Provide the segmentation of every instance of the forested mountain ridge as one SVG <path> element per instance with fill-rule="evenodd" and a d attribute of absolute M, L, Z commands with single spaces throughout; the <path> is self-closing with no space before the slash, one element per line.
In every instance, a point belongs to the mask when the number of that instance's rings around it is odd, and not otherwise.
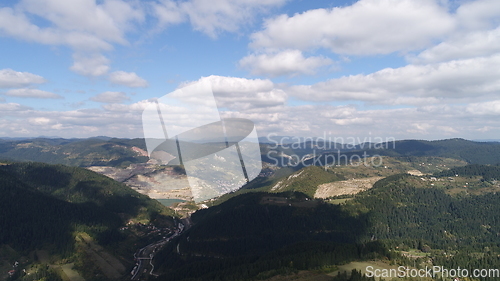
<path fill-rule="evenodd" d="M 380 143 L 338 144 L 319 140 L 293 143 L 288 142 L 282 143 L 276 140 L 272 143 L 261 142 L 261 155 L 264 162 L 272 164 L 276 163 L 280 166 L 286 166 L 291 155 L 295 155 L 300 158 L 311 159 L 305 161 L 306 165 L 314 162 L 314 156 L 321 157 L 340 151 L 349 157 L 354 154 L 361 155 L 366 151 L 368 155 L 378 155 L 395 157 L 406 156 L 429 156 L 450 158 L 462 160 L 472 164 L 497 164 L 500 160 L 500 142 L 478 142 L 461 139 L 448 139 L 435 141 L 417 140 L 403 140 Z M 148 161 L 144 139 L 123 139 L 99 137 L 100 138 L 76 139 L 58 139 L 42 138 L 18 140 L 14 139 L 0 139 L 0 159 L 8 159 L 16 161 L 32 161 L 83 167 L 94 166 L 105 166 L 126 167 L 133 163 L 143 163 Z"/>
<path fill-rule="evenodd" d="M 421 157 L 428 156 L 450 158 L 462 160 L 470 164 L 496 164 L 500 163 L 500 142 L 478 142 L 461 139 L 451 139 L 431 141 L 421 140 L 403 140 L 377 144 L 367 143 L 356 146 L 345 154 L 349 157 L 354 154 L 362 155 L 366 152 L 367 155 L 376 155 L 396 157 L 413 156 Z M 326 151 L 325 154 L 317 157 L 323 157 L 333 154 Z"/>
<path fill-rule="evenodd" d="M 121 263 L 132 263 L 133 254 L 141 243 L 150 243 L 142 240 L 148 223 L 154 222 L 166 228 L 175 226 L 174 212 L 156 201 L 136 192 L 125 185 L 109 178 L 83 168 L 30 162 L 20 163 L 4 162 L 0 166 L 0 269 L 4 270 L 4 262 L 20 261 L 22 268 L 51 275 L 36 266 L 36 254 L 40 251 L 46 253 L 44 262 L 61 260 L 63 264 L 69 261 L 78 264 L 84 275 L 101 274 L 90 257 L 85 243 L 91 243 L 93 248 L 102 246 L 115 253 L 113 259 L 119 258 L 120 274 L 126 273 L 120 270 L 125 269 Z M 90 280 L 109 280 L 103 277 Z M 10 249 L 11 254 L 6 254 L 4 249 Z M 86 237 L 84 242 L 81 237 Z"/>
<path fill-rule="evenodd" d="M 131 189 L 124 184 L 115 181 L 107 177 L 83 168 L 32 162 L 25 163 L 13 163 L 0 166 L 0 170 L 5 175 L 15 179 L 34 192 L 39 192 L 63 201 L 76 204 L 91 203 L 103 208 L 111 212 L 122 213 L 132 216 L 141 215 L 140 207 L 146 208 L 150 211 L 163 209 L 160 203 L 145 196 Z"/>
<path fill-rule="evenodd" d="M 366 227 L 361 217 L 356 218 L 345 212 L 338 206 L 311 199 L 303 193 L 286 192 L 277 194 L 259 193 L 246 193 L 230 199 L 217 206 L 196 212 L 192 217 L 194 225 L 155 256 L 156 267 L 162 274 L 158 280 L 261 280 L 282 273 L 291 273 L 301 270 L 326 267 L 359 259 L 382 258 L 389 254 L 379 242 L 365 241 Z"/>
<path fill-rule="evenodd" d="M 75 139 L 54 139 L 41 138 L 37 139 L 15 140 L 0 140 L 0 159 L 8 159 L 16 161 L 28 161 L 43 162 L 51 164 L 60 164 L 85 167 L 90 166 L 116 166 L 125 167 L 132 163 L 142 163 L 148 161 L 144 139 L 119 139 L 111 138 L 107 139 L 101 138 Z"/>

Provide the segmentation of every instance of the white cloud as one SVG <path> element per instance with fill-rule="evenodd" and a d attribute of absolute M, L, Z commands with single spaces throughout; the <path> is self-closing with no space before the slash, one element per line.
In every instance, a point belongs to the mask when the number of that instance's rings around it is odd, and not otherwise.
<path fill-rule="evenodd" d="M 250 108 L 263 107 L 270 107 L 282 105 L 286 102 L 288 96 L 283 90 L 275 88 L 275 86 L 273 82 L 267 79 L 251 79 L 232 77 L 216 76 L 212 75 L 212 76 L 202 78 L 197 81 L 208 80 L 212 86 L 212 90 L 218 107 L 233 110 L 245 110 Z M 187 83 L 182 86 L 191 84 L 192 83 Z"/>
<path fill-rule="evenodd" d="M 500 100 L 495 100 L 491 101 L 478 103 L 473 103 L 469 104 L 466 108 L 467 112 L 468 112 L 475 115 L 500 115 Z"/>
<path fill-rule="evenodd" d="M 405 102 L 419 103 L 427 98 L 428 101 L 436 101 L 436 99 L 445 98 L 449 100 L 475 100 L 495 96 L 500 90 L 500 54 L 495 56 L 452 61 L 442 63 L 422 65 L 409 65 L 399 68 L 387 68 L 368 75 L 352 75 L 330 80 L 312 85 L 291 86 L 287 93 L 304 100 L 319 101 L 357 100 L 377 103 L 398 104 Z M 396 99 L 395 102 L 389 99 Z"/>
<path fill-rule="evenodd" d="M 260 55 L 252 54 L 245 57 L 239 61 L 239 65 L 244 68 L 250 69 L 252 74 L 261 75 L 279 76 L 284 75 L 311 74 L 315 74 L 317 69 L 324 66 L 334 63 L 331 59 L 320 56 L 318 57 L 311 57 L 305 58 L 300 50 L 285 50 L 277 53 L 267 54 L 258 54 Z"/>
<path fill-rule="evenodd" d="M 432 0 L 360 0 L 351 6 L 311 10 L 293 16 L 281 15 L 266 21 L 263 30 L 253 34 L 251 46 L 257 49 L 292 49 L 307 50 L 317 48 L 326 48 L 337 54 L 360 55 L 386 54 L 398 51 L 416 50 L 430 45 L 434 39 L 442 37 L 455 28 L 456 23 L 454 19 L 447 11 L 446 7 L 441 6 Z"/>
<path fill-rule="evenodd" d="M 280 105 L 272 107 L 252 107 L 239 112 L 229 111 L 221 112 L 222 117 L 238 117 L 251 119 L 256 124 L 259 135 L 264 136 L 270 133 L 284 135 L 340 137 L 346 138 L 351 137 L 372 137 L 404 139 L 412 138 L 421 139 L 440 139 L 458 136 L 471 139 L 496 139 L 500 130 L 499 121 L 490 114 L 480 114 L 466 110 L 466 106 L 451 106 L 437 105 L 415 108 L 361 110 L 354 106 L 313 105 L 295 106 Z M 106 135 L 120 137 L 143 137 L 141 118 L 141 112 L 149 102 L 141 101 L 130 105 L 118 104 L 109 104 L 100 109 L 92 109 L 65 111 L 39 111 L 17 104 L 0 104 L 0 135 L 32 136 L 47 135 L 57 135 L 63 137 L 86 137 L 100 135 Z M 493 112 L 497 116 L 500 110 Z M 482 108 L 489 105 L 484 103 Z"/>
<path fill-rule="evenodd" d="M 144 79 L 140 77 L 134 72 L 115 71 L 115 72 L 110 73 L 109 77 L 109 81 L 115 84 L 123 85 L 129 87 L 147 87 L 148 85 L 147 81 Z"/>
<path fill-rule="evenodd" d="M 43 18 L 50 22 L 57 31 L 59 35 L 66 36 L 72 33 L 76 33 L 79 35 L 89 35 L 99 40 L 103 40 L 107 42 L 124 44 L 128 42 L 124 37 L 124 32 L 131 28 L 131 22 L 139 22 L 144 20 L 144 14 L 140 7 L 132 3 L 118 0 L 108 0 L 98 4 L 94 1 L 82 0 L 78 0 L 69 2 L 62 0 L 22 0 L 19 6 L 20 10 L 26 13 L 33 14 Z M 72 47 L 79 49 L 80 45 L 72 43 Z"/>
<path fill-rule="evenodd" d="M 74 62 L 70 69 L 79 74 L 89 76 L 98 76 L 106 74 L 109 69 L 109 61 L 101 52 L 113 50 L 115 44 L 128 45 L 127 33 L 134 31 L 138 28 L 140 24 L 146 23 L 146 17 L 152 15 L 158 19 L 160 28 L 170 24 L 178 24 L 188 19 L 194 28 L 214 38 L 221 32 L 236 32 L 242 25 L 250 23 L 258 13 L 265 12 L 270 8 L 282 5 L 286 0 L 233 1 L 229 0 L 206 1 L 202 0 L 177 1 L 163 0 L 151 3 L 146 3 L 138 1 L 108 0 L 99 1 L 91 0 L 76 0 L 72 1 L 56 0 L 22 0 L 12 8 L 8 7 L 0 7 L 0 34 L 28 41 L 55 46 L 69 46 L 74 52 L 73 58 Z"/>
<path fill-rule="evenodd" d="M 186 20 L 186 14 L 184 13 L 179 5 L 179 3 L 171 0 L 161 0 L 157 3 L 155 2 L 151 4 L 153 12 L 159 21 L 159 27 L 163 28 L 168 25 L 174 24 L 178 24 Z"/>
<path fill-rule="evenodd" d="M 97 102 L 106 103 L 121 103 L 126 100 L 127 100 L 131 99 L 125 94 L 126 93 L 120 92 L 107 91 L 90 98 L 90 100 Z"/>
<path fill-rule="evenodd" d="M 18 113 L 26 111 L 31 109 L 31 108 L 26 106 L 15 103 L 3 103 L 1 104 L 0 105 L 0 116 L 7 116 L 8 114 L 8 112 L 13 112 Z"/>
<path fill-rule="evenodd" d="M 52 121 L 52 120 L 48 118 L 44 117 L 38 117 L 34 118 L 29 118 L 28 121 L 30 124 L 42 126 L 42 125 L 46 125 L 53 122 Z"/>
<path fill-rule="evenodd" d="M 332 119 L 333 122 L 338 125 L 345 126 L 360 125 L 358 124 L 367 125 L 373 123 L 373 120 L 370 118 L 364 118 L 366 117 L 361 118 L 357 117 L 352 117 L 354 118 L 336 119 Z"/>
<path fill-rule="evenodd" d="M 51 99 L 62 99 L 63 97 L 59 95 L 49 92 L 37 89 L 24 88 L 22 89 L 14 89 L 8 90 L 5 94 L 5 95 L 14 97 L 29 98 Z"/>
<path fill-rule="evenodd" d="M 58 0 L 22 0 L 14 9 L 8 7 L 0 8 L 0 34 L 48 45 L 62 45 L 71 47 L 75 52 L 73 56 L 75 62 L 70 69 L 82 75 L 98 76 L 107 73 L 109 61 L 99 52 L 113 49 L 113 44 L 128 44 L 125 33 L 134 29 L 134 24 L 144 22 L 145 14 L 139 2 L 132 1 L 110 0 L 101 1 L 81 0 L 70 1 Z M 49 23 L 43 26 L 32 21 L 33 15 Z"/>
<path fill-rule="evenodd" d="M 416 56 L 412 55 L 407 56 L 408 61 L 412 63 L 429 63 L 440 62 L 458 59 L 472 58 L 492 55 L 500 53 L 500 6 L 496 0 L 476 0 L 462 3 L 458 8 L 454 16 L 458 27 L 441 42 L 434 46 L 423 51 Z"/>
<path fill-rule="evenodd" d="M 498 25 L 500 18 L 500 6 L 497 0 L 477 0 L 462 3 L 458 8 L 456 12 L 457 19 L 458 19 L 461 27 L 466 30 L 480 30 L 489 29 L 494 27 Z"/>
<path fill-rule="evenodd" d="M 483 31 L 463 32 L 457 34 L 451 38 L 432 47 L 423 51 L 415 57 L 411 56 L 407 56 L 409 61 L 415 63 L 430 63 L 447 61 L 457 59 L 471 58 L 492 55 L 500 52 L 500 27 L 496 28 L 497 29 Z"/>
<path fill-rule="evenodd" d="M 227 0 L 219 0 L 209 1 L 201 0 L 177 1 L 164 0 L 157 4 L 153 4 L 153 8 L 162 26 L 170 24 L 174 24 L 189 20 L 194 29 L 202 32 L 213 38 L 217 37 L 220 32 L 235 32 L 239 30 L 242 25 L 252 22 L 256 14 L 265 12 L 271 8 L 280 6 L 284 4 L 287 0 L 243 0 L 239 1 Z"/>
<path fill-rule="evenodd" d="M 475 115 L 465 110 L 465 106 L 447 106 L 437 105 L 415 108 L 385 109 L 361 110 L 354 106 L 310 105 L 302 106 L 283 106 L 270 108 L 254 108 L 240 113 L 228 112 L 223 112 L 222 117 L 236 117 L 247 118 L 255 122 L 260 136 L 265 136 L 269 133 L 274 133 L 278 135 L 319 136 L 348 138 L 353 137 L 391 138 L 400 139 L 440 139 L 460 136 L 465 138 L 476 139 L 496 138 L 500 128 L 497 120 L 490 116 Z M 484 130 L 485 126 L 489 130 Z"/>
<path fill-rule="evenodd" d="M 47 81 L 43 77 L 31 73 L 25 72 L 18 72 L 11 69 L 0 69 L 0 88 L 12 88 L 30 86 L 28 85 L 45 83 Z"/>
<path fill-rule="evenodd" d="M 89 76 L 99 76 L 103 75 L 107 73 L 109 69 L 109 65 L 110 61 L 104 56 L 98 53 L 89 54 L 75 53 L 73 56 L 74 60 L 74 64 L 69 68 L 73 71 L 82 75 Z"/>
<path fill-rule="evenodd" d="M 122 113 L 126 112 L 133 113 L 137 113 L 139 116 L 145 108 L 153 102 L 148 100 L 144 100 L 131 104 L 124 104 L 112 103 L 104 105 L 103 104 L 103 108 L 110 112 L 117 113 Z"/>
<path fill-rule="evenodd" d="M 69 30 L 64 30 L 58 27 L 47 27 L 43 28 L 31 23 L 27 15 L 20 11 L 16 11 L 10 8 L 6 7 L 4 8 L 0 8 L 0 34 L 2 34 L 25 40 L 48 45 L 66 45 L 71 47 L 76 50 L 83 51 L 91 51 L 96 52 L 102 50 L 112 50 L 112 45 L 104 39 L 88 33 Z"/>
<path fill-rule="evenodd" d="M 229 77 L 212 75 L 212 76 L 202 78 L 199 80 L 206 79 L 211 83 L 213 91 L 218 94 L 228 96 L 232 95 L 237 96 L 241 94 L 246 94 L 258 92 L 263 92 L 272 90 L 274 88 L 274 84 L 271 80 L 267 79 L 250 79 L 235 77 Z"/>

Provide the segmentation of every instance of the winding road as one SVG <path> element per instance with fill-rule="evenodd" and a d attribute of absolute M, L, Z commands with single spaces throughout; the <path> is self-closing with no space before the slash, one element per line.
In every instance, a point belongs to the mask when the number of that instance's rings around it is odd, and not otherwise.
<path fill-rule="evenodd" d="M 188 218 L 182 219 L 182 221 L 178 223 L 172 235 L 150 244 L 140 249 L 134 254 L 134 258 L 136 262 L 136 265 L 131 272 L 131 280 L 146 280 L 141 278 L 141 277 L 148 274 L 154 276 L 159 276 L 154 273 L 154 266 L 152 262 L 154 256 L 158 250 L 173 239 L 177 237 L 191 226 L 191 222 L 189 216 Z"/>

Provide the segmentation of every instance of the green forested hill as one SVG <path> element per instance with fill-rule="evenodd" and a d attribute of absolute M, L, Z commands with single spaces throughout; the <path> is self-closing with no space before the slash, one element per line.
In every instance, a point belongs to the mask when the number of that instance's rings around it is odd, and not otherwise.
<path fill-rule="evenodd" d="M 373 188 L 357 195 L 355 199 L 346 202 L 343 206 L 344 210 L 352 214 L 363 214 L 370 233 L 374 239 L 381 241 L 392 250 L 401 250 L 416 249 L 427 252 L 433 264 L 451 267 L 474 268 L 497 268 L 500 263 L 500 195 L 495 189 L 475 195 L 466 192 L 459 196 L 448 194 L 446 189 L 433 187 L 419 178 L 405 174 L 388 177 L 377 182 Z M 477 171 L 481 166 L 472 165 L 455 169 Z M 487 171 L 489 166 L 482 166 Z"/>
<path fill-rule="evenodd" d="M 0 158 L 18 161 L 32 161 L 83 167 L 96 165 L 115 166 L 127 166 L 131 163 L 139 163 L 148 161 L 148 157 L 140 154 L 134 147 L 144 150 L 146 150 L 144 139 L 104 139 L 100 138 L 78 139 L 49 139 L 42 138 L 38 139 L 18 140 L 0 140 Z"/>
<path fill-rule="evenodd" d="M 136 192 L 124 185 L 106 177 L 82 168 L 36 163 L 13 163 L 0 166 L 0 244 L 10 244 L 13 248 L 23 251 L 27 251 L 47 244 L 57 247 L 61 253 L 70 253 L 74 243 L 73 232 L 78 231 L 85 231 L 95 238 L 99 243 L 104 244 L 121 239 L 117 229 L 130 218 L 147 219 L 153 215 L 161 213 L 168 214 L 160 203 Z"/>
<path fill-rule="evenodd" d="M 445 176 L 452 177 L 456 175 L 467 176 L 479 176 L 483 177 L 483 179 L 488 181 L 493 180 L 500 180 L 500 166 L 496 165 L 497 166 L 490 166 L 474 164 L 473 165 L 469 165 L 462 167 L 457 167 L 435 174 L 438 176 Z"/>
<path fill-rule="evenodd" d="M 436 157 L 451 158 L 464 161 L 470 164 L 496 164 L 500 163 L 500 142 L 477 142 L 461 139 L 449 139 L 445 140 L 432 141 L 418 140 L 405 140 L 376 144 L 369 143 L 353 146 L 347 150 L 331 152 L 316 152 L 317 157 L 302 162 L 306 166 L 317 163 L 321 165 L 332 164 L 332 159 L 335 159 L 336 164 L 345 164 L 346 160 L 354 156 L 357 158 L 364 155 L 373 156 L 377 155 L 395 157 L 420 157 L 429 156 Z M 342 156 L 339 160 L 339 152 Z"/>
<path fill-rule="evenodd" d="M 311 199 L 302 193 L 287 192 L 278 194 L 260 193 L 246 193 L 230 199 L 220 205 L 196 212 L 192 217 L 194 224 L 190 229 L 155 256 L 155 261 L 160 271 L 164 273 L 158 280 L 251 280 L 263 278 L 280 273 L 293 272 L 297 270 L 320 268 L 336 264 L 345 263 L 353 260 L 387 256 L 384 248 L 377 242 L 363 241 L 367 231 L 364 218 L 351 216 L 338 206 Z"/>
<path fill-rule="evenodd" d="M 357 195 L 355 199 L 346 203 L 345 209 L 359 212 L 366 213 L 374 236 L 379 239 L 407 239 L 416 241 L 420 240 L 424 241 L 433 247 L 446 248 L 480 250 L 486 246 L 494 247 L 500 251 L 499 245 L 500 239 L 497 234 L 500 233 L 500 227 L 497 223 L 500 219 L 500 194 L 495 192 L 478 195 L 471 195 L 463 197 L 455 197 L 448 194 L 443 189 L 431 188 L 420 184 L 420 179 L 409 175 L 394 175 L 386 178 L 376 183 L 373 188 Z"/>
<path fill-rule="evenodd" d="M 384 149 L 376 149 L 366 150 L 371 154 L 377 154 L 391 156 L 430 156 L 452 158 L 466 161 L 471 164 L 495 164 L 500 163 L 500 142 L 477 142 L 461 139 L 448 139 L 446 140 L 431 141 L 419 140 L 407 140 L 397 141 L 393 143 L 388 143 L 387 145 L 383 145 Z"/>

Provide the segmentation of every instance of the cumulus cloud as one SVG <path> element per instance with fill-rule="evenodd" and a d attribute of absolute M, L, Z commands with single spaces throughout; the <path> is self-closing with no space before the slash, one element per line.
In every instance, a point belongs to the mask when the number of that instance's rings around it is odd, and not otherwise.
<path fill-rule="evenodd" d="M 186 20 L 186 15 L 178 2 L 170 0 L 161 0 L 157 3 L 158 2 L 151 3 L 152 10 L 159 22 L 159 27 L 162 28 L 172 24 L 178 24 Z"/>
<path fill-rule="evenodd" d="M 440 139 L 458 136 L 471 139 L 492 139 L 497 138 L 500 127 L 496 118 L 491 118 L 500 114 L 499 108 L 487 114 L 479 114 L 479 111 L 472 111 L 465 106 L 458 105 L 452 106 L 436 105 L 412 108 L 361 110 L 355 106 L 318 105 L 295 106 L 281 105 L 273 107 L 253 107 L 238 112 L 232 111 L 221 111 L 222 117 L 238 117 L 251 119 L 256 125 L 260 137 L 272 133 L 279 135 L 315 136 L 338 137 L 346 139 L 350 137 L 394 138 L 399 139 L 417 138 L 422 139 Z M 143 137 L 141 118 L 141 112 L 150 101 L 141 101 L 130 105 L 118 104 L 105 105 L 100 109 L 86 109 L 66 111 L 39 111 L 17 104 L 0 104 L 0 128 L 0 135 L 32 136 L 47 135 L 57 135 L 63 137 L 86 137 L 100 135 L 106 135 L 120 137 Z M 480 105 L 480 108 L 488 108 L 488 102 Z"/>
<path fill-rule="evenodd" d="M 416 56 L 407 56 L 408 60 L 413 63 L 430 63 L 448 61 L 456 59 L 472 58 L 476 57 L 489 56 L 500 52 L 500 26 L 495 29 L 482 31 L 464 32 L 457 34 L 451 38 L 423 51 Z"/>
<path fill-rule="evenodd" d="M 135 112 L 112 112 L 101 109 L 86 109 L 66 111 L 39 111 L 17 104 L 0 104 L 0 115 L 10 117 L 8 118 L 0 118 L 0 135 L 30 136 L 51 135 L 55 135 L 68 138 L 75 137 L 86 137 L 100 135 L 108 135 L 122 137 L 141 137 L 142 131 L 140 119 L 140 115 Z"/>
<path fill-rule="evenodd" d="M 11 69 L 0 69 L 0 88 L 10 88 L 23 87 L 28 86 L 34 84 L 41 84 L 47 81 L 41 76 L 26 72 L 18 72 Z"/>
<path fill-rule="evenodd" d="M 44 117 L 37 117 L 35 118 L 29 118 L 28 121 L 30 124 L 37 125 L 41 126 L 46 125 L 52 122 L 52 120 L 48 118 Z"/>
<path fill-rule="evenodd" d="M 5 95 L 14 97 L 29 98 L 51 99 L 62 99 L 63 97 L 59 95 L 49 92 L 37 89 L 23 88 L 21 89 L 14 89 L 8 90 L 5 94 Z"/>
<path fill-rule="evenodd" d="M 251 108 L 262 107 L 272 107 L 285 104 L 288 96 L 283 90 L 276 88 L 273 82 L 268 79 L 248 79 L 244 78 L 217 76 L 213 75 L 208 77 L 204 77 L 195 82 L 207 81 L 211 84 L 213 93 L 218 107 L 237 111 Z M 185 83 L 181 86 L 187 86 L 194 82 Z"/>
<path fill-rule="evenodd" d="M 489 56 L 496 54 L 500 52 L 500 28 L 498 24 L 500 21 L 500 7 L 497 1 L 487 0 L 476 0 L 462 3 L 457 9 L 455 16 L 458 27 L 441 42 L 421 52 L 416 56 L 411 54 L 407 56 L 408 61 L 412 63 L 426 63 L 441 62 L 453 60 Z"/>
<path fill-rule="evenodd" d="M 246 64 L 253 74 L 264 74 L 265 70 L 270 69 L 266 74 L 274 76 L 273 67 L 277 64 L 272 60 L 278 57 L 273 55 L 286 50 L 303 51 L 314 50 L 318 48 L 328 49 L 334 53 L 344 55 L 361 55 L 368 56 L 398 52 L 407 53 L 413 51 L 421 52 L 417 55 L 407 54 L 408 61 L 412 63 L 432 63 L 494 55 L 500 51 L 500 30 L 498 26 L 500 19 L 500 7 L 496 0 L 481 0 L 461 2 L 454 14 L 446 1 L 426 0 L 422 1 L 408 0 L 361 0 L 349 6 L 310 10 L 292 16 L 280 15 L 269 19 L 263 24 L 263 29 L 251 35 L 252 41 L 249 45 L 257 52 L 244 58 L 239 62 Z M 281 59 L 282 64 L 287 60 Z"/>
<path fill-rule="evenodd" d="M 103 105 L 103 108 L 110 112 L 119 113 L 127 113 L 127 112 L 131 113 L 135 113 L 140 115 L 145 108 L 152 103 L 154 102 L 149 100 L 144 100 L 131 104 L 127 104 L 111 103 Z"/>
<path fill-rule="evenodd" d="M 148 85 L 147 81 L 144 79 L 140 77 L 134 72 L 115 71 L 115 72 L 110 73 L 109 77 L 109 81 L 114 84 L 125 85 L 123 86 L 132 87 L 147 87 Z"/>
<path fill-rule="evenodd" d="M 343 126 L 350 126 L 359 124 L 366 125 L 373 123 L 373 120 L 370 118 L 365 118 L 367 117 L 362 118 L 356 117 L 352 117 L 354 118 L 335 119 L 331 119 L 335 124 Z"/>
<path fill-rule="evenodd" d="M 125 94 L 127 93 L 119 92 L 107 91 L 90 98 L 90 100 L 97 102 L 104 103 L 121 103 L 126 100 L 127 100 L 131 99 Z"/>
<path fill-rule="evenodd" d="M 430 45 L 434 39 L 439 38 L 454 29 L 456 24 L 455 20 L 447 11 L 446 7 L 440 6 L 437 1 L 427 0 L 420 1 L 408 0 L 361 0 L 350 6 L 311 10 L 291 16 L 281 15 L 266 21 L 263 30 L 253 34 L 251 46 L 256 49 L 289 49 L 307 50 L 317 48 L 326 48 L 337 54 L 358 55 L 386 54 L 398 51 L 416 50 Z"/>
<path fill-rule="evenodd" d="M 494 27 L 498 25 L 498 21 L 500 18 L 500 6 L 498 5 L 498 1 L 492 0 L 477 0 L 475 1 L 470 1 L 462 3 L 457 9 L 456 16 L 462 29 L 467 30 L 480 30 L 489 29 Z"/>
<path fill-rule="evenodd" d="M 98 53 L 89 54 L 75 53 L 73 56 L 74 60 L 74 64 L 69 68 L 73 71 L 82 75 L 89 76 L 99 76 L 103 75 L 107 73 L 109 69 L 109 65 L 110 61 L 104 56 Z"/>
<path fill-rule="evenodd" d="M 163 0 L 158 3 L 153 5 L 154 10 L 159 19 L 161 25 L 165 25 L 178 23 L 189 20 L 194 29 L 202 32 L 213 38 L 217 37 L 220 32 L 235 32 L 239 30 L 242 25 L 252 22 L 256 14 L 264 12 L 271 8 L 280 6 L 284 4 L 287 0 L 263 0 L 251 1 L 245 0 L 241 1 L 221 0 L 214 1 L 192 0 L 180 2 L 168 0 Z"/>
<path fill-rule="evenodd" d="M 28 41 L 55 46 L 68 46 L 75 52 L 73 56 L 74 62 L 70 69 L 81 75 L 92 76 L 98 76 L 106 74 L 109 69 L 109 60 L 103 56 L 103 51 L 113 50 L 115 44 L 128 45 L 127 34 L 139 28 L 141 24 L 147 23 L 146 18 L 153 15 L 158 21 L 159 30 L 170 24 L 178 24 L 188 20 L 194 29 L 202 32 L 215 39 L 220 32 L 237 32 L 240 27 L 253 21 L 257 14 L 264 13 L 270 9 L 284 4 L 286 0 L 233 1 L 229 0 L 208 1 L 198 0 L 181 1 L 163 0 L 148 2 L 117 0 L 106 0 L 102 1 L 84 0 L 67 1 L 59 0 L 21 0 L 13 7 L 0 7 L 0 34 Z M 35 22 L 34 18 L 43 19 Z"/>
<path fill-rule="evenodd" d="M 132 22 L 141 22 L 145 16 L 143 10 L 132 2 L 128 2 L 119 0 L 109 0 L 99 3 L 95 1 L 79 0 L 70 2 L 66 1 L 56 0 L 40 1 L 42 0 L 23 0 L 18 7 L 18 11 L 24 13 L 21 15 L 29 14 L 33 14 L 45 19 L 51 23 L 51 27 L 41 28 L 39 30 L 53 32 L 55 39 L 58 39 L 77 49 L 87 49 L 89 46 L 83 42 L 67 40 L 67 36 L 72 34 L 92 38 L 98 41 L 102 40 L 106 42 L 123 44 L 127 42 L 123 34 L 132 27 Z M 56 41 L 52 43 L 60 44 Z M 19 36 L 25 36 L 20 33 Z"/>
<path fill-rule="evenodd" d="M 495 100 L 491 101 L 478 103 L 472 103 L 468 105 L 467 104 L 466 111 L 470 113 L 476 115 L 496 115 L 496 116 L 500 115 L 500 100 Z"/>
<path fill-rule="evenodd" d="M 321 101 L 358 100 L 379 103 L 393 103 L 392 99 L 401 98 L 397 103 L 415 101 L 420 102 L 412 98 L 426 98 L 430 101 L 440 98 L 455 99 L 474 99 L 496 95 L 500 89 L 500 70 L 498 66 L 500 62 L 500 54 L 495 56 L 451 61 L 442 63 L 422 65 L 409 65 L 399 68 L 388 68 L 366 75 L 361 74 L 341 77 L 312 85 L 305 85 L 293 86 L 289 88 L 289 94 L 304 100 Z"/>
<path fill-rule="evenodd" d="M 48 45 L 62 45 L 71 47 L 75 52 L 73 65 L 70 69 L 82 75 L 98 76 L 106 73 L 108 61 L 100 52 L 113 49 L 113 44 L 129 44 L 124 33 L 134 29 L 134 24 L 143 22 L 145 18 L 144 9 L 134 1 L 108 0 L 100 2 L 84 0 L 71 1 L 51 0 L 46 1 L 36 0 L 22 0 L 14 9 L 8 7 L 0 8 L 0 33 L 20 39 Z M 45 26 L 37 25 L 32 19 L 33 15 L 46 21 L 49 25 Z"/>
<path fill-rule="evenodd" d="M 250 46 L 254 52 L 240 60 L 239 64 L 255 75 L 268 75 L 272 76 L 308 74 L 314 74 L 319 68 L 333 63 L 332 59 L 325 57 L 304 57 L 303 52 L 314 51 L 321 49 L 328 50 L 335 54 L 343 56 L 363 56 L 384 55 L 393 53 L 406 54 L 408 61 L 426 63 L 447 61 L 453 59 L 471 58 L 478 55 L 493 55 L 497 49 L 497 34 L 488 34 L 483 30 L 468 28 L 465 34 L 468 38 L 463 38 L 465 26 L 471 27 L 479 24 L 465 23 L 465 18 L 481 20 L 482 24 L 489 21 L 479 17 L 485 6 L 493 5 L 491 1 L 481 0 L 471 3 L 466 3 L 459 7 L 456 14 L 452 13 L 445 2 L 433 0 L 360 0 L 351 5 L 340 7 L 316 9 L 295 14 L 291 16 L 284 14 L 273 17 L 265 21 L 261 30 L 252 34 Z M 481 6 L 474 11 L 467 11 L 466 4 L 472 7 Z M 410 52 L 418 52 L 429 47 L 417 56 Z M 436 42 L 443 42 L 435 47 Z M 469 56 L 463 57 L 464 52 Z M 487 13 L 493 17 L 494 13 Z M 478 34 L 467 33 L 473 31 Z"/>
<path fill-rule="evenodd" d="M 242 67 L 250 70 L 252 74 L 259 75 L 264 75 L 266 74 L 272 76 L 306 74 L 315 74 L 317 69 L 323 66 L 329 65 L 334 62 L 330 59 L 322 56 L 305 58 L 300 50 L 285 50 L 280 52 L 271 54 L 258 54 L 260 55 L 252 54 L 245 57 L 239 61 L 239 65 Z"/>
<path fill-rule="evenodd" d="M 302 106 L 283 106 L 270 110 L 266 108 L 256 108 L 246 111 L 237 113 L 233 112 L 223 112 L 222 117 L 238 117 L 247 118 L 255 122 L 260 136 L 265 136 L 270 133 L 279 135 L 316 136 L 337 137 L 346 139 L 350 137 L 371 138 L 406 139 L 412 138 L 421 139 L 440 139 L 460 136 L 465 138 L 476 139 L 496 138 L 495 133 L 499 132 L 500 126 L 496 120 L 489 115 L 475 115 L 467 111 L 464 106 L 457 105 L 453 106 L 443 106 L 439 105 L 411 108 L 361 110 L 354 106 L 312 105 Z"/>
<path fill-rule="evenodd" d="M 29 110 L 32 108 L 20 104 L 14 103 L 2 103 L 4 104 L 0 104 L 0 116 L 8 116 L 8 112 L 15 112 L 17 113 Z"/>
<path fill-rule="evenodd" d="M 220 76 L 214 75 L 202 78 L 198 81 L 207 80 L 211 83 L 213 91 L 218 94 L 227 96 L 252 93 L 272 90 L 274 88 L 274 84 L 271 80 L 267 79 L 249 79 L 236 77 L 232 77 Z"/>

